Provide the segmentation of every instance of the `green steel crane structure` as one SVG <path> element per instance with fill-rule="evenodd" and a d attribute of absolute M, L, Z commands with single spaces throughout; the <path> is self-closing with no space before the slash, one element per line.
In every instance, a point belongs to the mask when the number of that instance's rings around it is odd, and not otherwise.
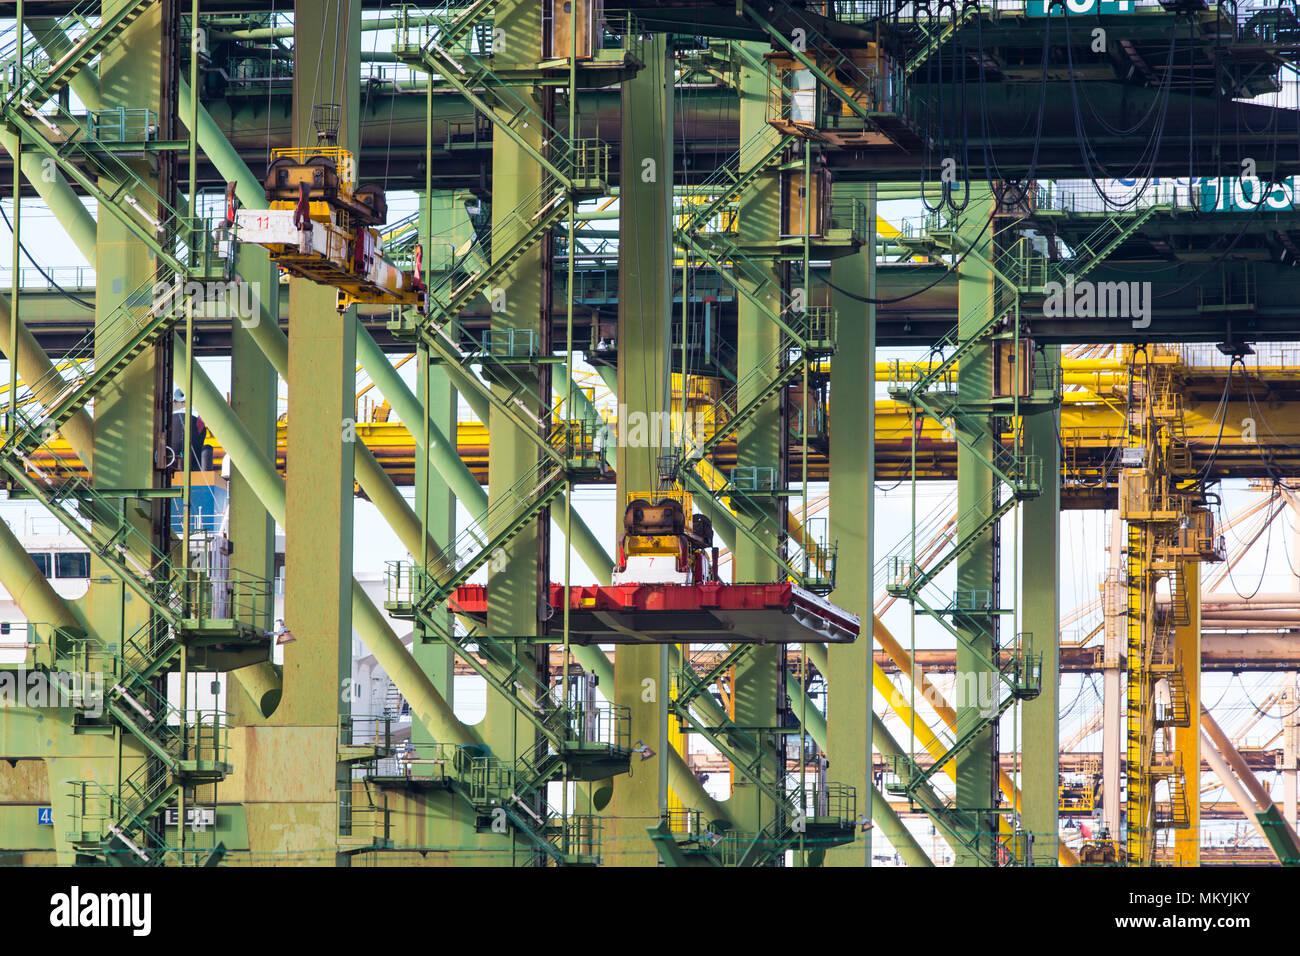
<path fill-rule="evenodd" d="M 1072 15 L 1000 3 L 939 10 L 887 2 L 630 2 L 616 12 L 593 0 L 472 0 L 363 15 L 364 0 L 215 13 L 196 0 L 86 0 L 33 10 L 2 4 L 0 123 L 12 173 L 13 290 L 0 309 L 0 348 L 10 361 L 0 460 L 6 494 L 48 510 L 92 556 L 87 595 L 63 599 L 0 526 L 0 580 L 27 622 L 22 657 L 0 673 L 79 676 L 63 706 L 5 708 L 0 732 L 0 860 L 119 865 L 870 865 L 877 833 L 911 866 L 932 863 L 887 798 L 924 813 L 963 866 L 1076 864 L 1058 835 L 1060 346 L 1076 336 L 1177 340 L 1176 329 L 1054 324 L 1045 297 L 1099 279 L 1144 241 L 1189 250 L 1215 229 L 1183 230 L 1205 205 L 1149 200 L 1091 218 L 1054 209 L 1036 180 L 1103 177 L 1078 138 L 1124 151 L 1096 123 L 1159 107 L 1172 119 L 1141 155 L 1147 175 L 1238 176 L 1243 159 L 1272 186 L 1300 169 L 1298 148 L 1266 133 L 1294 111 L 1245 101 L 1280 88 L 1300 30 L 1294 15 L 1236 14 L 1191 2 L 1092 16 L 1127 43 L 1100 55 Z M 684 613 L 669 623 L 603 621 L 610 645 L 581 639 L 573 554 L 607 587 L 622 547 L 578 513 L 575 489 L 615 471 L 618 506 L 644 493 L 691 501 L 731 553 L 734 582 L 785 587 L 812 607 L 858 617 L 854 641 L 743 635 Z M 428 290 L 426 308 L 340 307 L 336 288 L 280 269 L 263 248 L 241 240 L 234 208 L 267 209 L 261 168 L 272 148 L 308 145 L 327 104 L 355 178 L 417 193 L 418 212 L 383 227 L 383 255 Z M 875 553 L 875 375 L 878 344 L 928 347 L 925 364 L 899 363 L 887 390 L 912 416 L 912 489 L 920 479 L 922 422 L 937 422 L 957 443 L 956 531 L 937 551 L 924 543 L 913 493 L 912 541 L 881 563 Z M 92 331 L 50 355 L 24 323 L 25 192 L 46 205 L 97 273 Z M 874 699 L 885 679 L 872 654 L 878 584 L 955 649 L 958 693 L 951 730 L 935 734 L 909 703 Z M 201 414 L 230 457 L 229 526 L 215 544 L 194 525 L 194 456 L 167 457 L 173 415 Z M 369 374 L 415 440 L 415 497 L 408 502 L 355 433 L 357 368 Z M 404 549 L 377 601 L 353 573 L 356 492 L 371 500 Z M 198 364 L 200 295 L 235 301 L 244 285 L 259 289 L 251 315 L 230 314 L 228 398 Z M 409 739 L 393 714 L 354 713 L 353 659 L 364 645 L 412 709 Z M 616 439 L 573 377 L 580 357 L 605 375 L 624 415 L 668 423 L 642 443 Z M 1247 296 L 1235 327 L 1211 309 L 1199 333 L 1233 344 L 1287 327 Z M 486 490 L 455 453 L 455 429 L 462 400 L 491 433 Z M 919 198 L 935 208 L 922 229 L 883 243 L 875 224 L 885 198 Z M 1242 225 L 1248 243 L 1289 245 L 1293 204 Z M 830 449 L 828 521 L 811 517 L 810 449 Z M 1235 120 L 1245 156 L 1227 159 L 1185 131 Z M 454 675 L 466 666 L 486 691 L 482 721 L 458 717 Z M 731 788 L 705 787 L 688 759 L 703 745 L 728 762 Z M 1092 118 L 1044 108 L 1079 83 L 1095 91 Z M 277 382 L 288 388 L 286 474 L 276 471 Z M 221 713 L 191 699 L 200 677 L 228 676 Z M 590 249 L 592 221 L 618 217 L 615 259 Z M 87 472 L 42 466 L 62 436 Z M 416 352 L 414 388 L 387 359 L 393 346 Z M 277 525 L 284 530 L 283 621 L 276 621 Z M 1172 57 L 1179 44 L 1203 59 L 1175 82 Z M 1036 137 L 1004 132 L 1036 108 Z M 906 741 L 884 724 L 887 708 L 905 716 Z M 1068 74 L 1049 66 L 1048 48 L 1072 57 Z M 897 269 L 877 261 L 882 248 L 904 251 Z M 734 468 L 717 467 L 722 445 L 735 445 Z M 1199 764 L 1195 728 L 1178 743 Z M 1005 751 L 1020 755 L 1014 776 L 999 769 Z M 481 610 L 463 597 L 485 578 Z M 23 811 L 49 804 L 51 827 Z"/>

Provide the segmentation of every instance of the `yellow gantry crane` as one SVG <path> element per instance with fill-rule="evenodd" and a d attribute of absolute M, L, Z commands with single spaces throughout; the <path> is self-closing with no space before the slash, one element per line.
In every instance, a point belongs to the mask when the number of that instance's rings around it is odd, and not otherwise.
<path fill-rule="evenodd" d="M 1180 359 L 1175 353 L 1152 346 L 1125 350 L 1131 369 L 1127 402 L 1128 441 L 1122 452 L 1119 497 L 1120 517 L 1127 522 L 1126 592 L 1127 713 L 1126 718 L 1126 828 L 1124 861 L 1131 865 L 1152 865 L 1164 830 L 1190 828 L 1193 817 L 1188 801 L 1188 774 L 1199 776 L 1199 761 L 1187 767 L 1174 729 L 1195 727 L 1188 687 L 1199 688 L 1199 655 L 1184 653 L 1187 644 L 1199 649 L 1199 563 L 1224 560 L 1224 542 L 1215 530 L 1204 487 L 1206 474 L 1194 471 L 1183 419 Z"/>

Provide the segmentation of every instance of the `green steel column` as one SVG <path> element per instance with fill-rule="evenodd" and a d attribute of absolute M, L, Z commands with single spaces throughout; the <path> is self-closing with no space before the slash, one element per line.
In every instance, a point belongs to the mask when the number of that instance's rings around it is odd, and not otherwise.
<path fill-rule="evenodd" d="M 436 470 L 429 468 L 428 458 L 416 456 L 416 510 L 425 502 L 426 531 L 431 541 L 444 548 L 454 540 L 456 532 L 456 513 L 455 498 L 446 482 Z M 429 396 L 428 413 L 431 419 L 443 429 L 454 429 L 456 420 L 457 395 L 444 371 L 434 364 L 426 364 L 420 370 L 420 391 Z M 449 703 L 453 703 L 453 676 L 454 652 L 442 641 L 425 643 L 417 638 L 412 648 L 415 657 L 440 693 Z M 431 742 L 414 736 L 415 743 Z M 415 561 L 421 561 L 421 555 L 414 554 Z"/>
<path fill-rule="evenodd" d="M 278 375 L 250 335 L 249 325 L 264 322 L 260 309 L 256 307 L 252 316 L 231 315 L 230 408 L 266 456 L 273 461 L 277 450 Z M 250 479 L 232 460 L 229 488 L 229 539 L 231 543 L 230 564 L 238 573 L 269 580 L 275 576 L 275 522 L 262 504 Z M 278 315 L 278 271 L 264 251 L 255 247 L 242 247 L 236 268 L 243 281 L 254 283 L 255 301 L 265 304 L 271 315 Z M 273 701 L 278 704 L 280 693 L 278 680 L 270 698 L 265 691 L 255 694 L 256 706 L 251 707 L 247 696 L 232 694 L 228 698 L 234 724 L 253 723 L 265 716 L 265 707 Z M 234 671 L 231 679 L 247 688 L 255 670 L 266 678 L 267 667 Z"/>
<path fill-rule="evenodd" d="M 432 544 L 444 548 L 456 537 L 456 498 L 446 478 L 436 468 L 431 468 L 429 456 L 417 454 L 415 474 L 415 509 Z M 420 241 L 425 251 L 427 268 L 436 272 L 449 267 L 451 249 L 440 248 L 443 241 L 458 245 L 463 233 L 455 227 L 463 223 L 464 234 L 471 234 L 459 193 L 442 191 L 421 196 L 421 204 L 427 211 L 420 216 Z M 459 401 L 445 369 L 428 361 L 427 351 L 418 355 L 417 392 L 425 409 L 424 419 L 428 422 L 428 444 L 432 444 L 435 427 L 440 435 L 456 434 Z M 442 641 L 423 642 L 418 622 L 411 652 L 445 700 L 454 706 L 454 651 Z M 417 745 L 436 743 L 420 728 L 413 728 L 413 741 Z M 420 432 L 419 443 L 426 444 L 423 422 L 413 422 L 408 426 L 412 433 Z M 425 557 L 416 552 L 412 557 L 419 564 Z"/>
<path fill-rule="evenodd" d="M 970 204 L 960 219 L 959 234 L 962 249 L 976 243 L 976 253 L 966 257 L 960 266 L 958 286 L 958 330 L 962 341 L 979 332 L 992 318 L 993 273 L 985 261 L 992 258 L 991 228 L 984 229 L 994 206 L 989 188 L 972 186 Z M 982 720 L 989 700 L 995 700 L 999 692 L 997 678 L 983 662 L 991 659 L 991 640 L 982 625 L 991 625 L 993 617 L 979 618 L 975 627 L 957 623 L 965 638 L 956 647 L 957 684 L 956 688 L 957 732 L 960 737 Z M 981 453 L 958 443 L 958 540 L 968 541 L 980 515 L 991 509 L 996 478 L 981 458 L 992 460 L 993 439 L 988 427 L 981 427 L 963 437 Z M 986 811 L 992 807 L 996 788 L 994 726 L 987 726 L 956 756 L 956 803 L 959 808 Z M 994 533 L 987 531 L 957 558 L 957 589 L 963 592 L 991 592 L 994 574 Z M 986 341 L 963 355 L 958 372 L 958 389 L 963 402 L 987 401 L 992 395 L 992 347 Z M 976 852 L 984 859 L 992 859 L 996 819 L 981 812 Z M 969 849 L 958 850 L 957 865 L 978 865 Z M 969 420 L 987 421 L 987 415 L 971 414 Z"/>
<path fill-rule="evenodd" d="M 525 637 L 540 633 L 539 611 L 543 583 L 549 579 L 549 555 L 542 554 L 546 526 L 541 519 L 528 525 L 504 549 L 503 559 L 489 564 L 486 631 L 491 634 Z M 492 158 L 492 211 L 494 224 L 513 213 L 529 216 L 540 207 L 541 166 L 508 136 L 495 136 Z M 528 330 L 543 336 L 544 295 L 543 242 L 527 250 L 504 274 L 500 285 L 505 297 L 500 310 L 491 314 L 492 330 Z M 495 32 L 505 40 L 493 57 L 495 70 L 528 69 L 541 60 L 541 0 L 504 0 L 495 7 Z M 538 446 L 513 423 L 490 414 L 489 501 L 494 504 L 506 497 L 508 490 L 538 466 Z M 489 692 L 482 734 L 496 756 L 509 760 L 534 746 L 535 729 L 508 700 Z M 484 854 L 484 863 L 507 864 L 527 852 L 522 838 L 508 844 L 495 834 L 492 853 Z M 512 648 L 519 659 L 542 675 L 546 657 L 545 648 L 520 640 Z M 543 113 L 543 89 L 521 85 L 516 89 Z M 530 128 L 522 131 L 532 146 L 541 149 L 543 130 Z M 536 389 L 541 366 L 521 371 L 521 377 Z M 506 386 L 492 385 L 503 397 L 510 392 Z M 506 251 L 493 247 L 494 258 Z"/>
<path fill-rule="evenodd" d="M 777 723 L 783 648 L 765 645 L 748 654 L 735 670 L 735 722 L 746 728 L 774 727 Z M 749 374 L 779 346 L 780 328 L 747 297 L 737 297 L 737 378 L 744 386 L 736 401 L 742 408 L 760 386 Z M 741 194 L 738 205 L 739 244 L 768 243 L 780 232 L 780 175 L 773 170 L 762 174 Z M 737 465 L 779 469 L 783 442 L 780 396 L 770 399 L 739 431 Z M 773 143 L 778 135 L 767 123 L 767 72 L 755 67 L 756 58 L 747 58 L 740 69 L 740 143 L 751 143 L 758 134 L 766 134 Z M 774 809 L 769 799 L 748 779 L 733 769 L 730 811 L 742 830 L 759 831 L 769 823 Z M 748 537 L 738 536 L 733 551 L 734 581 L 757 582 L 781 580 L 781 575 L 775 562 Z M 773 783 L 782 769 L 773 746 L 781 742 L 774 738 L 761 741 L 765 756 L 759 773 Z M 743 506 L 770 509 L 776 526 L 780 526 L 777 501 Z M 742 163 L 765 152 L 766 147 L 746 151 Z M 775 262 L 760 263 L 776 281 Z"/>
<path fill-rule="evenodd" d="M 830 443 L 835 450 L 830 469 L 830 537 L 838 546 L 836 561 L 836 588 L 830 600 L 859 616 L 863 632 L 853 645 L 828 645 L 827 654 L 833 678 L 828 673 L 827 746 L 830 776 L 837 782 L 857 787 L 860 813 L 873 812 L 867 802 L 872 800 L 872 714 L 874 517 L 875 441 L 862 439 L 875 434 L 875 376 L 861 371 L 875 368 L 875 306 L 852 298 L 875 298 L 875 186 L 837 187 L 837 194 L 860 199 L 867 205 L 866 221 L 873 224 L 873 232 L 858 254 L 832 261 L 832 283 L 843 292 L 833 292 L 832 305 L 836 313 L 838 349 L 832 365 L 836 371 L 830 393 Z M 833 848 L 826 853 L 826 865 L 850 866 L 871 865 L 871 831 L 866 832 L 859 843 Z"/>
<path fill-rule="evenodd" d="M 346 786 L 349 771 L 337 763 L 337 719 L 347 706 L 338 688 L 351 676 L 352 639 L 353 447 L 345 438 L 355 414 L 355 308 L 338 314 L 335 289 L 295 277 L 290 284 L 289 313 L 293 339 L 288 362 L 289 428 L 287 449 L 285 623 L 297 640 L 285 646 L 283 699 L 269 722 L 278 741 L 293 742 L 293 761 L 275 774 L 286 791 L 282 801 L 247 808 L 250 845 L 256 853 L 282 844 L 284 828 L 292 820 L 305 852 L 295 862 L 322 864 L 333 862 L 337 814 L 336 789 Z M 324 6 L 300 1 L 294 7 L 296 66 L 293 79 L 293 145 L 316 145 L 317 137 L 311 119 L 314 106 L 331 103 L 343 106 L 338 145 L 356 150 L 359 136 L 359 2 L 349 0 Z"/>
<path fill-rule="evenodd" d="M 1032 837 L 1032 864 L 1055 866 L 1058 853 L 1058 831 L 1059 579 L 1060 459 L 1058 439 L 1059 409 L 1055 408 L 1024 417 L 1028 453 L 1042 457 L 1043 494 L 1024 502 L 1021 518 L 1021 588 L 1022 630 L 1032 635 L 1033 652 L 1042 654 L 1042 688 L 1040 696 L 1021 705 L 1020 715 L 1022 747 L 1021 824 Z M 1034 358 L 1059 369 L 1060 346 L 1050 346 Z"/>
<path fill-rule="evenodd" d="M 632 417 L 665 412 L 669 407 L 669 355 L 671 343 L 671 222 L 673 169 L 673 74 L 666 37 L 658 35 L 644 43 L 645 68 L 622 87 L 619 308 L 617 340 L 619 347 L 617 398 L 621 407 L 620 435 L 631 434 Z M 649 761 L 634 761 L 632 774 L 616 778 L 606 831 L 609 845 L 604 858 L 612 865 L 652 865 L 657 856 L 644 832 L 661 817 L 657 772 L 667 753 L 666 741 L 660 741 L 660 713 L 667 706 L 668 688 L 661 685 L 661 650 L 654 646 L 620 645 L 615 652 L 614 701 L 631 709 L 631 738 L 645 741 L 657 755 Z M 620 439 L 617 451 L 616 527 L 621 528 L 621 516 L 628 492 L 658 489 L 656 455 L 666 452 L 658 435 L 649 435 L 645 446 L 631 447 Z"/>

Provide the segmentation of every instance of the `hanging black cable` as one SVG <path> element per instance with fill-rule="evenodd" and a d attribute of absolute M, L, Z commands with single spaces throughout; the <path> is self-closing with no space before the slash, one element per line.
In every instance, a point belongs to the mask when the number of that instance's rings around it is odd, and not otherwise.
<path fill-rule="evenodd" d="M 954 213 L 962 213 L 969 206 L 971 181 L 969 162 L 969 129 L 968 92 L 967 88 L 968 58 L 967 34 L 960 24 L 972 0 L 963 0 L 961 11 L 957 10 L 956 5 L 952 4 L 954 47 L 954 62 L 960 64 L 961 126 L 961 141 L 960 145 L 962 156 L 961 174 L 964 185 L 964 197 L 959 204 L 951 197 L 955 190 L 952 183 L 947 183 L 946 196 L 949 207 Z M 956 38 L 959 34 L 961 39 L 960 60 L 957 60 Z M 954 73 L 959 68 L 955 64 Z"/>
<path fill-rule="evenodd" d="M 31 264 L 59 294 L 83 308 L 93 311 L 95 307 L 93 302 L 89 302 L 69 292 L 57 283 L 49 273 L 37 262 L 23 243 L 19 240 L 18 244 L 20 249 Z M 12 234 L 13 230 L 9 218 L 0 204 L 0 215 Z"/>
<path fill-rule="evenodd" d="M 932 282 L 920 289 L 902 296 L 883 299 L 862 296 L 844 289 L 831 282 L 829 278 L 823 277 L 822 281 L 833 290 L 857 302 L 876 305 L 891 304 L 908 300 L 922 294 L 936 286 L 958 268 L 983 237 L 993 220 L 991 215 L 979 234 L 971 245 L 947 270 Z"/>
<path fill-rule="evenodd" d="M 1065 17 L 1066 47 L 1070 77 L 1071 103 L 1080 152 L 1088 179 L 1105 206 L 1118 209 L 1133 208 L 1150 188 L 1153 173 L 1159 157 L 1159 145 L 1162 139 L 1172 93 L 1172 76 L 1177 34 L 1176 26 L 1171 33 L 1170 47 L 1165 67 L 1163 86 L 1164 97 L 1156 100 L 1161 103 L 1160 113 L 1132 168 L 1123 176 L 1113 175 L 1101 161 L 1088 139 L 1082 113 L 1079 107 L 1080 96 L 1075 74 L 1068 12 Z M 1134 195 L 1125 200 L 1113 200 L 1097 182 L 1104 179 L 1125 179 L 1131 177 L 1140 180 L 1143 184 Z"/>
<path fill-rule="evenodd" d="M 1045 24 L 1041 66 L 1040 94 L 1031 159 L 1023 184 L 1016 184 L 1016 178 L 1003 174 L 990 147 L 991 137 L 988 120 L 989 112 L 986 101 L 986 84 L 983 65 L 985 59 L 982 35 L 982 17 L 976 17 L 977 29 L 977 50 L 980 67 L 979 72 L 979 90 L 982 143 L 986 175 L 990 186 L 996 181 L 1007 183 L 1010 187 L 1019 191 L 1015 205 L 1023 204 L 1028 198 L 1030 184 L 1036 177 L 1047 98 L 1047 79 L 1050 49 L 1051 18 L 1049 14 Z"/>

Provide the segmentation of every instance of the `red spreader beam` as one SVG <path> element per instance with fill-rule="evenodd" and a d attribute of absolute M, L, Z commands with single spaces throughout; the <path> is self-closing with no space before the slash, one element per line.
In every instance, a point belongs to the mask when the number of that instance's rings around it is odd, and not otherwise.
<path fill-rule="evenodd" d="M 577 644 L 738 643 L 849 643 L 859 637 L 859 617 L 794 584 L 733 584 L 709 583 L 694 585 L 666 584 L 625 584 L 610 586 L 574 586 L 569 589 L 571 642 Z M 448 602 L 453 610 L 479 620 L 486 619 L 487 589 L 482 584 L 460 586 Z M 551 635 L 558 641 L 564 597 L 564 586 L 551 583 L 549 603 L 555 610 Z"/>

